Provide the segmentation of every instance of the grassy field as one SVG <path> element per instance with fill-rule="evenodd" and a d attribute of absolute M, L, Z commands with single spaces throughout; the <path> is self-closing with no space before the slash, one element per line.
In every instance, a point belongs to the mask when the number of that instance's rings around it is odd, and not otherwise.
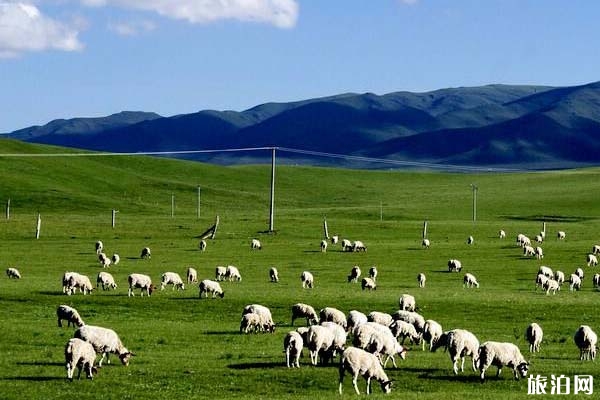
<path fill-rule="evenodd" d="M 282 339 L 290 329 L 291 305 L 302 301 L 319 309 L 329 305 L 346 312 L 353 310 L 394 312 L 401 293 L 414 294 L 422 316 L 440 322 L 444 329 L 463 328 L 472 331 L 480 340 L 513 341 L 530 361 L 533 375 L 600 376 L 598 362 L 581 362 L 572 337 L 578 326 L 585 323 L 600 332 L 599 292 L 591 285 L 592 267 L 585 267 L 585 258 L 594 243 L 599 243 L 599 169 L 513 174 L 459 174 L 382 171 L 355 171 L 287 166 L 276 169 L 275 233 L 268 233 L 270 166 L 221 167 L 149 157 L 0 157 L 0 203 L 11 200 L 11 218 L 0 220 L 0 262 L 3 268 L 16 265 L 24 277 L 20 280 L 0 279 L 0 306 L 3 312 L 0 345 L 0 399 L 63 399 L 198 398 L 300 399 L 337 397 L 337 366 L 310 366 L 307 353 L 296 370 L 285 368 Z M 454 377 L 448 355 L 441 351 L 429 353 L 414 345 L 405 361 L 387 371 L 395 386 L 389 398 L 418 399 L 518 399 L 527 397 L 527 380 L 515 381 L 507 368 L 498 379 L 494 367 L 483 385 L 471 370 Z M 135 356 L 128 368 L 114 363 L 103 367 L 94 381 L 66 381 L 63 350 L 74 329 L 57 327 L 55 310 L 60 303 L 76 307 L 87 323 L 114 328 Z M 224 299 L 199 299 L 195 284 L 182 292 L 166 290 L 149 297 L 127 297 L 127 275 L 134 272 L 150 274 L 157 284 L 163 271 L 176 271 L 183 276 L 188 265 L 196 266 L 200 279 L 213 278 L 215 265 L 237 265 L 243 277 L 242 283 L 224 283 Z M 97 239 L 103 240 L 107 254 L 120 253 L 122 263 L 110 269 L 120 287 L 115 291 L 96 290 L 92 295 L 63 295 L 60 278 L 66 270 L 82 272 L 94 280 L 100 269 L 93 247 Z M 583 266 L 586 273 L 581 292 L 570 293 L 566 286 L 555 297 L 534 291 L 534 277 L 541 263 L 569 274 Z M 249 303 L 261 303 L 271 308 L 277 327 L 275 334 L 239 334 L 240 311 Z M 513 241 L 519 232 L 535 237 L 544 222 L 548 223 L 543 262 L 524 257 Z M 367 253 L 342 253 L 338 245 L 319 252 L 325 217 L 331 234 L 364 241 L 368 248 Z M 379 268 L 378 290 L 362 293 L 359 284 L 348 284 L 345 278 L 353 265 L 359 265 L 365 273 L 372 264 Z M 536 320 L 546 332 L 540 354 L 529 354 L 523 335 L 527 325 Z M 478 276 L 480 289 L 463 289 L 462 274 L 447 273 L 447 259 L 460 258 L 464 271 Z M 66 151 L 0 140 L 0 154 Z M 220 217 L 219 230 L 205 252 L 198 251 L 198 235 L 213 223 L 216 214 Z M 299 276 L 304 269 L 313 272 L 317 286 L 312 290 L 302 290 Z M 421 230 L 426 219 L 431 249 L 421 249 Z M 472 222 L 472 182 L 478 186 L 476 223 Z M 274 265 L 279 269 L 281 283 L 270 284 L 267 270 Z M 422 271 L 428 276 L 426 289 L 418 289 L 415 276 Z M 264 250 L 250 251 L 250 239 L 260 238 Z M 348 376 L 342 398 L 355 398 Z M 152 248 L 151 260 L 138 259 L 141 248 Z M 34 238 L 38 212 L 42 220 L 40 239 Z M 119 209 L 115 228 L 111 227 L 111 209 Z M 197 215 L 197 186 L 201 187 L 200 219 Z M 557 230 L 566 231 L 566 241 L 556 240 Z M 502 241 L 496 235 L 501 228 L 509 235 Z M 373 398 L 385 397 L 376 384 Z M 475 245 L 465 244 L 469 234 L 475 237 Z M 175 198 L 175 214 L 171 216 L 171 197 Z M 364 394 L 365 383 L 361 378 L 358 386 Z"/>

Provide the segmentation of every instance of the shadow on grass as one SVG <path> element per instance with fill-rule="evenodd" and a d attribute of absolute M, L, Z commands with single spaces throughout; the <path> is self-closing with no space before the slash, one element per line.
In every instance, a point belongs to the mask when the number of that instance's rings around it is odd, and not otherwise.
<path fill-rule="evenodd" d="M 206 331 L 202 332 L 202 334 L 209 335 L 235 335 L 239 336 L 244 335 L 238 331 L 233 330 L 231 331 Z"/>
<path fill-rule="evenodd" d="M 38 294 L 44 295 L 55 296 L 68 297 L 66 294 L 59 290 L 57 291 L 39 291 Z"/>
<path fill-rule="evenodd" d="M 64 367 L 66 363 L 62 362 L 53 362 L 47 361 L 49 362 L 39 361 L 28 361 L 26 362 L 18 362 L 15 364 L 19 365 L 40 366 L 60 366 Z"/>
<path fill-rule="evenodd" d="M 0 378 L 0 380 L 17 381 L 35 381 L 39 382 L 46 381 L 56 381 L 60 380 L 65 381 L 69 381 L 63 375 L 62 377 L 56 376 L 17 376 L 15 377 L 8 377 Z"/>
<path fill-rule="evenodd" d="M 231 369 L 241 370 L 256 369 L 269 369 L 281 367 L 287 368 L 286 367 L 284 362 L 248 362 L 250 363 L 230 364 L 227 367 Z"/>

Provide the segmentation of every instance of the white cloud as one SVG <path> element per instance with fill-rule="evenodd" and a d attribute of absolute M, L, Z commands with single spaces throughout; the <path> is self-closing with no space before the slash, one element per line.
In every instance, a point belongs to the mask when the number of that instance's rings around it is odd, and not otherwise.
<path fill-rule="evenodd" d="M 34 5 L 26 3 L 8 3 L 0 2 L 0 57 L 15 57 L 24 52 L 39 51 L 51 49 L 66 51 L 81 50 L 83 46 L 78 39 L 78 30 L 46 16 Z"/>
<path fill-rule="evenodd" d="M 399 0 L 400 3 L 408 5 L 413 5 L 419 2 L 419 0 Z"/>
<path fill-rule="evenodd" d="M 152 21 L 145 20 L 141 21 L 115 22 L 109 24 L 109 29 L 119 35 L 124 36 L 136 36 L 148 32 L 152 31 L 156 29 L 156 25 Z"/>
<path fill-rule="evenodd" d="M 206 23 L 224 19 L 231 19 L 272 24 L 280 28 L 291 28 L 295 26 L 298 15 L 299 7 L 295 0 L 81 0 L 84 5 L 93 6 L 103 6 L 110 5 L 158 13 L 163 16 L 175 19 L 185 20 L 191 23 Z"/>

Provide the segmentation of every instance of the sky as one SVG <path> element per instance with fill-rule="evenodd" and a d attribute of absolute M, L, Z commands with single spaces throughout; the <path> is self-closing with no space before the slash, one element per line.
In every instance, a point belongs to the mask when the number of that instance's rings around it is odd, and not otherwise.
<path fill-rule="evenodd" d="M 266 102 L 286 102 L 350 92 L 383 94 L 398 91 L 424 92 L 443 88 L 492 84 L 577 85 L 600 80 L 599 24 L 600 2 L 591 0 L 187 0 L 0 0 L 0 132 L 8 132 L 60 118 L 106 116 L 123 110 L 155 112 L 166 117 L 208 109 L 241 111 Z"/>

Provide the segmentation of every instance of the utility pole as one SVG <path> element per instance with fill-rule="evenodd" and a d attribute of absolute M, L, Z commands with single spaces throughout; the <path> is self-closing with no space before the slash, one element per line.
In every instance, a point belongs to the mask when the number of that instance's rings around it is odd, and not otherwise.
<path fill-rule="evenodd" d="M 270 197 L 270 201 L 269 224 L 269 232 L 274 232 L 274 203 L 275 181 L 275 170 L 276 148 L 274 147 L 270 150 L 272 150 L 271 176 Z"/>
<path fill-rule="evenodd" d="M 473 184 L 469 185 L 471 186 L 473 194 L 473 197 L 472 202 L 473 200 L 472 209 L 472 215 L 473 223 L 477 222 L 476 221 L 477 216 L 476 212 L 477 204 L 477 193 L 478 189 L 477 185 Z"/>
<path fill-rule="evenodd" d="M 201 201 L 200 203 L 201 195 L 201 188 L 199 184 L 197 187 L 197 219 L 200 219 L 200 207 Z"/>

